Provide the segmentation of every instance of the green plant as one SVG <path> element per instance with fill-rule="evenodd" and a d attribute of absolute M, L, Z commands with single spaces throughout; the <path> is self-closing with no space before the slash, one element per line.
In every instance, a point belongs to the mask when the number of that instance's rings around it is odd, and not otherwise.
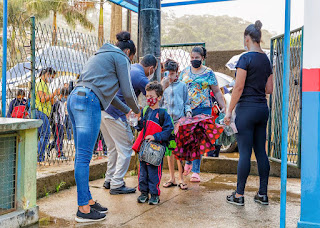
<path fill-rule="evenodd" d="M 47 190 L 45 186 L 44 187 L 45 197 L 48 197 L 50 193 L 49 190 L 47 193 Z"/>
<path fill-rule="evenodd" d="M 130 171 L 130 176 L 137 176 L 138 173 L 134 170 Z"/>
<path fill-rule="evenodd" d="M 62 187 L 67 183 L 65 182 L 59 182 L 61 183 L 57 185 L 56 188 L 56 192 L 58 193 L 59 192 L 61 187 Z"/>

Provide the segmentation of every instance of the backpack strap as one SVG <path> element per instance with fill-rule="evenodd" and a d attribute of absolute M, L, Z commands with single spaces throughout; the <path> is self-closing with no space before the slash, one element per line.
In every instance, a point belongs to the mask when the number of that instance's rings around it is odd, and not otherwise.
<path fill-rule="evenodd" d="M 159 122 L 161 127 L 163 127 L 165 119 L 165 114 L 166 110 L 164 109 L 159 109 Z"/>
<path fill-rule="evenodd" d="M 143 125 L 143 139 L 145 138 L 145 134 L 147 129 L 146 130 L 147 126 L 147 119 L 145 118 L 148 118 L 150 110 L 149 106 L 145 106 L 143 109 L 142 117 Z"/>
<path fill-rule="evenodd" d="M 143 117 L 144 117 L 149 107 L 150 106 L 145 106 L 143 109 Z"/>

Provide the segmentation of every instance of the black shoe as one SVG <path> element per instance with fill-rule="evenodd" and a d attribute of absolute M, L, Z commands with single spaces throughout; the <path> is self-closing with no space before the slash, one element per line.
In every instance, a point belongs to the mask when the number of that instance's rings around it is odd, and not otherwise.
<path fill-rule="evenodd" d="M 105 181 L 103 185 L 104 188 L 106 189 L 110 189 L 110 182 Z"/>
<path fill-rule="evenodd" d="M 221 145 L 216 145 L 215 148 L 215 150 L 208 152 L 207 155 L 209 157 L 219 157 L 219 154 L 221 149 Z"/>
<path fill-rule="evenodd" d="M 214 151 L 209 151 L 211 152 L 207 152 L 207 157 L 214 157 Z"/>
<path fill-rule="evenodd" d="M 138 203 L 144 203 L 148 202 L 149 198 L 148 193 L 142 192 L 141 194 L 137 199 Z"/>
<path fill-rule="evenodd" d="M 149 205 L 156 205 L 160 203 L 160 200 L 158 195 L 151 195 L 151 197 L 149 201 Z"/>
<path fill-rule="evenodd" d="M 254 198 L 254 201 L 263 205 L 269 205 L 268 198 L 268 196 L 266 195 L 261 195 L 258 193 L 257 193 Z"/>
<path fill-rule="evenodd" d="M 76 215 L 75 221 L 79 222 L 80 223 L 92 222 L 96 222 L 104 220 L 106 218 L 106 214 L 101 213 L 97 211 L 96 210 L 91 208 L 90 211 L 91 212 L 87 214 L 83 213 L 78 209 L 78 211 Z"/>
<path fill-rule="evenodd" d="M 242 196 L 238 198 L 236 196 L 236 192 L 233 192 L 232 195 L 227 196 L 227 198 L 226 198 L 228 203 L 240 206 L 244 206 L 244 197 Z"/>
<path fill-rule="evenodd" d="M 90 205 L 91 208 L 96 210 L 97 211 L 101 213 L 107 213 L 108 212 L 108 208 L 102 206 L 98 203 L 96 201 L 94 205 Z"/>
<path fill-rule="evenodd" d="M 136 191 L 136 189 L 135 188 L 131 188 L 127 187 L 124 185 L 123 186 L 115 189 L 111 189 L 110 192 L 111 195 L 127 194 L 135 193 Z"/>

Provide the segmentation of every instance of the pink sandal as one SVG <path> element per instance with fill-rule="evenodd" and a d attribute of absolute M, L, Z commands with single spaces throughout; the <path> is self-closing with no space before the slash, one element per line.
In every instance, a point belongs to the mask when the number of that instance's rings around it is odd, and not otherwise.
<path fill-rule="evenodd" d="M 192 164 L 185 164 L 184 169 L 183 175 L 186 176 L 188 176 L 192 169 Z"/>
<path fill-rule="evenodd" d="M 200 177 L 198 173 L 193 173 L 190 179 L 190 182 L 200 182 L 201 181 Z"/>

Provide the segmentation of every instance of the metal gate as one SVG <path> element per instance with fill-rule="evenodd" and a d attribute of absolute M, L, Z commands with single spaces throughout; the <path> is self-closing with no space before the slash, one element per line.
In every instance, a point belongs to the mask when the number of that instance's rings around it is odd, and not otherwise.
<path fill-rule="evenodd" d="M 302 71 L 303 28 L 304 27 L 291 31 L 290 38 L 290 82 L 288 123 L 289 127 L 288 132 L 288 149 L 287 153 L 288 165 L 300 167 L 301 143 L 301 103 Z M 283 70 L 284 54 L 283 56 L 284 34 L 271 39 L 271 61 L 273 65 L 274 87 L 273 93 L 269 100 L 270 110 L 270 116 L 268 128 L 268 154 L 271 160 L 281 162 L 281 156 L 282 118 Z"/>

